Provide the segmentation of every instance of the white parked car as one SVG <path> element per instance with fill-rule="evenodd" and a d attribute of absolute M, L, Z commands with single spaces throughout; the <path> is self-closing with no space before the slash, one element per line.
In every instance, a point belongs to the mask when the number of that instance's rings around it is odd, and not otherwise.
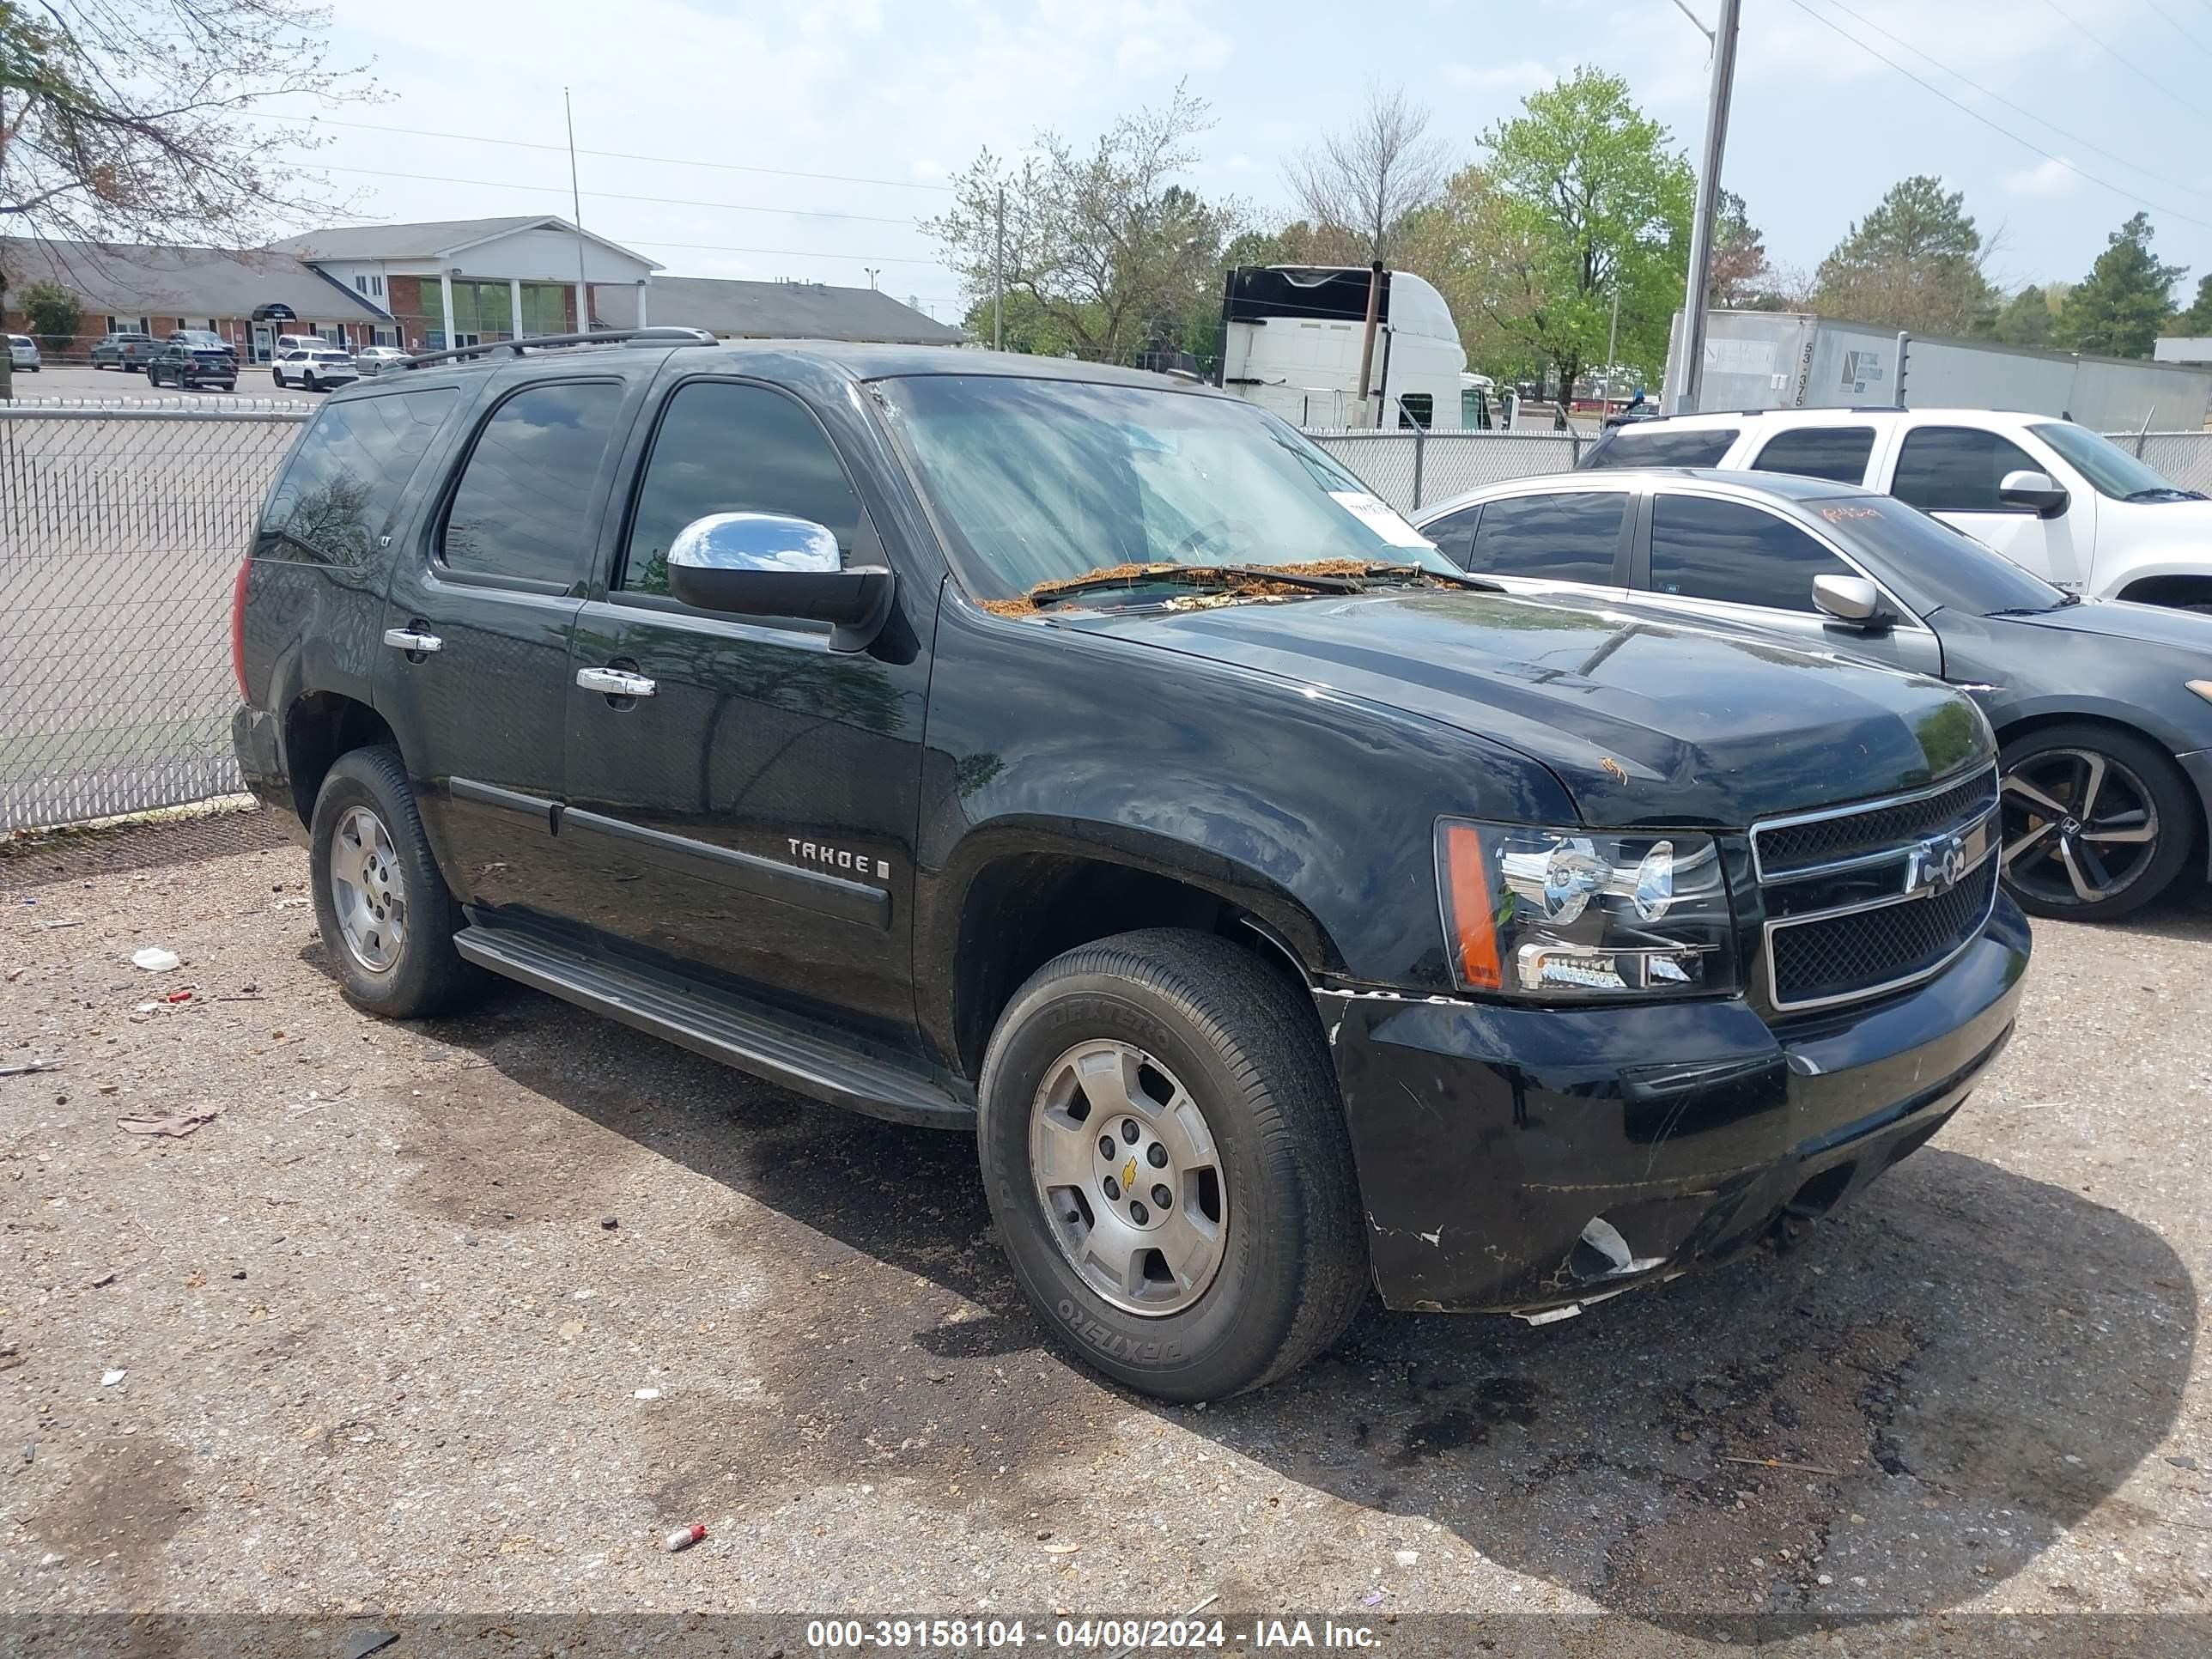
<path fill-rule="evenodd" d="M 350 354 L 344 349 L 319 342 L 315 346 L 278 353 L 270 368 L 274 383 L 280 387 L 297 386 L 312 392 L 353 381 L 362 377 Z"/>
<path fill-rule="evenodd" d="M 410 360 L 410 354 L 397 347 L 374 345 L 357 349 L 353 355 L 356 368 L 362 378 L 371 378 L 404 364 Z"/>
<path fill-rule="evenodd" d="M 1581 467 L 1691 466 L 1790 473 L 1864 486 L 1893 495 L 1958 528 L 2061 588 L 2083 595 L 2212 610 L 2212 499 L 2175 486 L 2126 450 L 2076 422 L 2039 414 L 1978 410 L 1860 409 L 1782 410 L 1661 417 L 1610 428 L 1583 458 Z"/>
<path fill-rule="evenodd" d="M 40 352 L 36 342 L 29 336 L 10 333 L 8 337 L 12 368 L 17 372 L 39 373 L 42 366 Z"/>

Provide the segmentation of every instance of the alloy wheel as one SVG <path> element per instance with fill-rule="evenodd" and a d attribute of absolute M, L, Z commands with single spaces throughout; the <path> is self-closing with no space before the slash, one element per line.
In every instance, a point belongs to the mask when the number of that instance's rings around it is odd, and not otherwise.
<path fill-rule="evenodd" d="M 1036 1189 L 1053 1237 L 1065 1258 L 1096 1294 L 1124 1311 L 1152 1317 L 1179 1312 L 1195 1304 L 1212 1284 L 1224 1257 L 1230 1223 L 1227 1183 L 1214 1138 L 1202 1109 L 1170 1070 L 1149 1054 L 1118 1040 L 1094 1040 L 1070 1048 L 1047 1068 L 1033 1102 L 1030 1136 L 1030 1164 Z"/>
<path fill-rule="evenodd" d="M 346 949 L 362 966 L 374 973 L 388 972 L 398 958 L 406 938 L 407 908 L 404 880 L 392 836 L 380 817 L 368 807 L 349 807 L 336 826 L 330 846 L 328 878 L 333 908 Z"/>
<path fill-rule="evenodd" d="M 2118 759 L 2091 749 L 2065 748 L 2045 750 L 2021 760 L 2004 778 L 2002 801 L 2002 863 L 2005 878 L 2014 887 L 2054 908 L 2086 906 L 2117 897 L 2139 879 L 2156 859 L 2160 826 L 2154 797 L 2142 778 Z"/>

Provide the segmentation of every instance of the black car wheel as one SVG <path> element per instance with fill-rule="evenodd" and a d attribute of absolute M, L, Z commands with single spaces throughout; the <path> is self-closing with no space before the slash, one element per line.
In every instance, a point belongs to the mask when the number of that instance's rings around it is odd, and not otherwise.
<path fill-rule="evenodd" d="M 303 373 L 302 386 L 310 392 L 319 391 L 318 378 L 311 368 Z"/>
<path fill-rule="evenodd" d="M 1044 965 L 1014 996 L 993 1033 L 979 1087 L 978 1151 L 994 1218 L 1017 1279 L 1045 1323 L 1076 1357 L 1124 1385 L 1170 1401 L 1209 1401 L 1265 1385 L 1306 1362 L 1342 1334 L 1369 1288 L 1364 1227 L 1332 1058 L 1310 1000 L 1252 955 L 1206 934 L 1164 929 L 1132 933 L 1072 950 Z"/>
<path fill-rule="evenodd" d="M 465 921 L 432 855 L 400 752 L 386 745 L 351 750 L 334 763 L 318 794 L 310 824 L 311 884 L 320 934 L 345 995 L 359 1007 L 386 1018 L 409 1018 L 455 1011 L 472 1000 L 487 982 L 485 974 L 459 956 L 452 941 Z"/>
<path fill-rule="evenodd" d="M 2195 814 L 2186 781 L 2172 760 L 2156 747 L 2131 733 L 2085 723 L 2047 727 L 2004 746 L 2001 811 L 2002 870 L 2006 884 L 2023 908 L 2039 917 L 2102 921 L 2128 915 L 2156 898 L 2179 875 L 2195 842 Z"/>

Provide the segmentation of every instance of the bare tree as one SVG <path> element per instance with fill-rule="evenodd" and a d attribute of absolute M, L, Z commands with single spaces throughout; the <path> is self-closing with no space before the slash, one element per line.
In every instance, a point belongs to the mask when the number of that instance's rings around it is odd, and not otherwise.
<path fill-rule="evenodd" d="M 1428 136 L 1430 112 L 1407 102 L 1402 89 L 1388 92 L 1370 86 L 1364 107 L 1346 129 L 1324 137 L 1319 150 L 1301 150 L 1285 164 L 1285 181 L 1303 216 L 1316 226 L 1340 228 L 1354 234 L 1366 258 L 1388 261 L 1407 216 L 1437 198 L 1449 167 L 1443 144 Z"/>
<path fill-rule="evenodd" d="M 1207 203 L 1175 179 L 1195 163 L 1194 139 L 1212 125 L 1207 104 L 1179 84 L 1166 106 L 1120 118 L 1088 150 L 1079 150 L 1056 132 L 1041 131 L 1018 171 L 986 150 L 955 182 L 955 205 L 920 227 L 937 239 L 971 300 L 988 301 L 1001 276 L 1010 301 L 1008 320 L 1025 349 L 1111 360 L 1138 349 L 1160 324 L 1218 286 L 1221 249 L 1240 228 L 1245 210 L 1235 201 Z M 1003 257 L 999 237 L 1001 200 L 1004 204 Z"/>
<path fill-rule="evenodd" d="M 329 12 L 301 0 L 0 0 L 0 235 L 29 236 L 58 243 L 107 241 L 252 246 L 278 224 L 308 212 L 326 218 L 334 213 L 326 183 L 284 154 L 312 151 L 326 140 L 309 129 L 279 134 L 251 117 L 267 100 L 299 94 L 327 106 L 378 95 L 364 69 L 331 68 L 323 43 Z M 9 396 L 9 364 L 0 353 L 0 399 Z M 0 303 L 4 303 L 8 272 L 0 264 Z"/>

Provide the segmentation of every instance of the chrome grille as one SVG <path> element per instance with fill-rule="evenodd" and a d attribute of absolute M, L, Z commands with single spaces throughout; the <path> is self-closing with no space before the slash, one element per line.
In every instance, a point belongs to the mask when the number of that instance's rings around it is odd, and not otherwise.
<path fill-rule="evenodd" d="M 1997 779 L 1994 769 L 1965 780 L 1890 799 L 1754 825 L 1751 835 L 1766 910 L 1765 956 L 1771 1000 L 1777 1012 L 1794 1012 L 1863 1000 L 1917 983 L 1941 970 L 1980 934 L 1994 908 L 1999 879 L 1996 823 Z"/>
<path fill-rule="evenodd" d="M 1993 771 L 1875 806 L 1771 821 L 1753 831 L 1754 851 L 1762 879 L 1775 879 L 1791 872 L 1897 848 L 1945 828 L 1972 821 L 1996 806 L 1998 791 L 1997 775 Z"/>

